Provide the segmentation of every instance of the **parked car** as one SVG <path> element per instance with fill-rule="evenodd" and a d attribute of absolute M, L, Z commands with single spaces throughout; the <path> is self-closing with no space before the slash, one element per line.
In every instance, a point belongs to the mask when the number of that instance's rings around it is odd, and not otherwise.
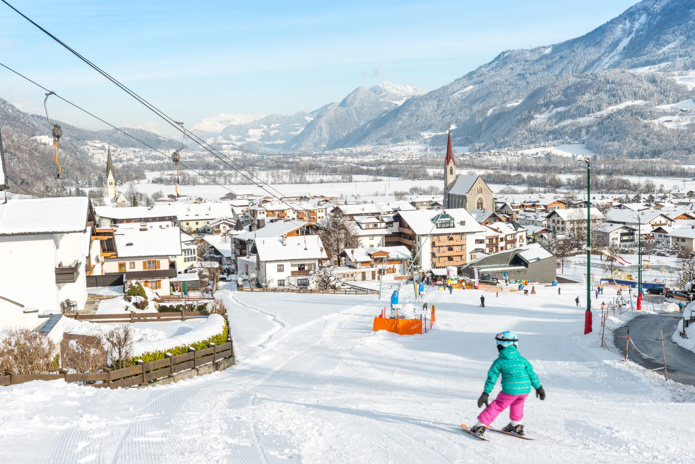
<path fill-rule="evenodd" d="M 650 294 L 660 295 L 664 295 L 669 289 L 664 287 L 653 287 L 655 288 L 650 288 L 645 291 Z"/>
<path fill-rule="evenodd" d="M 690 299 L 687 293 L 683 291 L 682 291 L 669 290 L 665 292 L 665 297 L 668 298 L 681 298 L 686 300 Z"/>
<path fill-rule="evenodd" d="M 489 274 L 481 274 L 479 281 L 482 283 L 493 285 L 497 285 L 499 281 L 497 277 L 491 277 L 491 275 Z"/>

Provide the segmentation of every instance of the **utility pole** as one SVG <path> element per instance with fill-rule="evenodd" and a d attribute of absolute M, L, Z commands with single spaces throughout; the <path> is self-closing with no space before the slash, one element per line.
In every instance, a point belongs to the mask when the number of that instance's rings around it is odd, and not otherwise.
<path fill-rule="evenodd" d="M 638 273 L 638 297 L 642 296 L 642 249 L 641 226 L 641 217 L 638 213 Z"/>
<path fill-rule="evenodd" d="M 590 199 L 590 158 L 588 155 L 585 159 L 587 166 L 587 311 L 591 311 L 591 240 L 590 236 L 591 232 Z"/>

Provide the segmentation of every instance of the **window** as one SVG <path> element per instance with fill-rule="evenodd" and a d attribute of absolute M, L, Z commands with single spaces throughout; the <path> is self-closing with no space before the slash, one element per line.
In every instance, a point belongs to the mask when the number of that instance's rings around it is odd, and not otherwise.
<path fill-rule="evenodd" d="M 279 281 L 278 279 L 278 286 L 280 287 L 284 287 L 285 285 L 285 281 L 284 279 L 280 279 Z"/>
<path fill-rule="evenodd" d="M 476 209 L 484 209 L 484 201 L 482 197 L 480 198 L 478 198 L 476 207 L 478 208 Z"/>
<path fill-rule="evenodd" d="M 449 168 L 449 174 L 452 175 L 453 175 L 453 168 L 451 165 Z"/>
<path fill-rule="evenodd" d="M 369 237 L 369 240 L 373 240 L 374 238 L 373 234 L 372 236 L 371 234 Z"/>
<path fill-rule="evenodd" d="M 298 286 L 307 287 L 309 286 L 309 279 L 298 279 Z"/>
<path fill-rule="evenodd" d="M 477 193 L 482 193 L 483 189 L 482 186 L 478 186 L 477 189 Z"/>
<path fill-rule="evenodd" d="M 120 263 L 118 263 L 118 271 L 121 272 L 126 272 L 126 263 L 124 262 Z"/>
<path fill-rule="evenodd" d="M 453 257 L 451 256 L 449 256 L 448 259 L 448 261 L 453 261 Z"/>
<path fill-rule="evenodd" d="M 298 269 L 299 271 L 303 271 L 306 270 L 306 264 L 298 264 Z"/>
<path fill-rule="evenodd" d="M 475 242 L 477 244 L 484 244 L 484 239 L 476 239 Z"/>
<path fill-rule="evenodd" d="M 277 267 L 277 272 L 284 272 L 284 264 L 278 264 Z"/>
<path fill-rule="evenodd" d="M 134 269 L 135 267 L 135 263 L 133 262 L 129 262 L 129 267 L 130 269 Z"/>
<path fill-rule="evenodd" d="M 146 260 L 148 261 L 143 261 L 143 269 L 145 270 L 149 270 L 160 269 L 160 265 L 158 260 Z"/>

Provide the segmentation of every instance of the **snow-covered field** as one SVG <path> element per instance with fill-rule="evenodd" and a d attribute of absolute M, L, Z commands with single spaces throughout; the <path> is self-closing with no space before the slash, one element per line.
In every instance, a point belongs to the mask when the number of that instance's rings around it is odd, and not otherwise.
<path fill-rule="evenodd" d="M 167 386 L 112 391 L 54 382 L 34 382 L 0 389 L 0 462 L 109 463 L 165 462 L 170 463 L 450 463 L 491 462 L 548 463 L 645 462 L 694 463 L 695 448 L 692 444 L 692 422 L 695 415 L 695 388 L 672 383 L 631 363 L 623 363 L 619 355 L 600 347 L 599 333 L 583 336 L 584 309 L 574 307 L 574 297 L 585 293 L 581 286 L 563 285 L 561 297 L 553 287 L 537 286 L 537 296 L 505 291 L 498 297 L 487 293 L 487 308 L 478 307 L 480 291 L 432 291 L 426 298 L 437 307 L 438 323 L 426 335 L 406 336 L 371 331 L 373 317 L 387 302 L 372 296 L 351 296 L 220 292 L 230 310 L 230 322 L 239 363 L 226 371 Z M 505 329 L 519 333 L 521 353 L 532 362 L 548 395 L 543 403 L 531 395 L 526 404 L 524 423 L 534 440 L 528 442 L 501 435 L 490 436 L 489 444 L 463 434 L 458 425 L 474 423 L 487 370 L 495 357 L 494 334 Z M 504 426 L 509 419 L 503 412 L 494 425 Z M 597 313 L 593 327 L 600 326 Z"/>

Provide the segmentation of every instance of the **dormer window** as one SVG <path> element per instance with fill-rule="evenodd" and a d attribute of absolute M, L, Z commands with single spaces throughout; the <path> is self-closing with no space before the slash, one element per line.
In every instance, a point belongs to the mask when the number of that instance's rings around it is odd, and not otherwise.
<path fill-rule="evenodd" d="M 443 213 L 434 217 L 432 221 L 438 229 L 445 228 L 453 228 L 455 225 L 455 221 L 453 217 L 445 213 Z"/>

